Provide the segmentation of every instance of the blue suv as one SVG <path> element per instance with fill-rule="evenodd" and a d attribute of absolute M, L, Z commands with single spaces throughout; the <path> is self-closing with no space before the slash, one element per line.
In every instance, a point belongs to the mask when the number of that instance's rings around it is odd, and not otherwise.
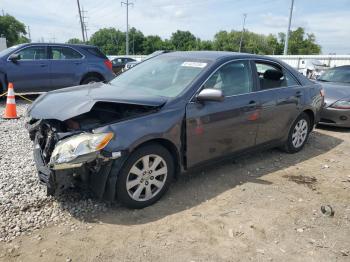
<path fill-rule="evenodd" d="M 107 82 L 113 79 L 115 75 L 112 70 L 112 63 L 97 47 L 88 45 L 31 43 L 14 46 L 0 52 L 0 91 L 6 91 L 7 82 L 14 82 L 15 92 L 40 92 L 95 82 Z"/>

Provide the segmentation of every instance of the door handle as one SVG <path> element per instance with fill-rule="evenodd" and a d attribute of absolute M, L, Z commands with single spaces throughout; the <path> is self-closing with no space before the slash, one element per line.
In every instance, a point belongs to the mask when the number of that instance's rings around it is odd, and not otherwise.
<path fill-rule="evenodd" d="M 40 64 L 40 67 L 46 67 L 48 65 L 46 64 Z"/>
<path fill-rule="evenodd" d="M 83 64 L 82 63 L 82 62 L 73 62 L 77 65 Z"/>
<path fill-rule="evenodd" d="M 301 97 L 303 95 L 301 91 L 297 91 L 295 95 L 297 97 Z"/>

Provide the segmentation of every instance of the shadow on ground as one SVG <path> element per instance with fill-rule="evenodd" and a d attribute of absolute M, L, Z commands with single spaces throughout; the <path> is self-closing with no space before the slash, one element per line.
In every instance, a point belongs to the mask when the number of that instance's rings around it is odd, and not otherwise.
<path fill-rule="evenodd" d="M 105 223 L 129 225 L 142 224 L 151 222 L 196 206 L 240 185 L 247 183 L 255 183 L 270 186 L 271 182 L 264 180 L 264 176 L 276 171 L 281 170 L 316 157 L 325 153 L 342 143 L 342 140 L 328 135 L 322 134 L 317 131 L 310 135 L 310 140 L 302 151 L 296 154 L 287 154 L 275 149 L 243 156 L 227 161 L 216 164 L 201 170 L 180 176 L 167 193 L 159 202 L 147 208 L 140 210 L 130 210 L 116 205 L 109 209 L 108 212 L 99 215 L 98 219 Z"/>

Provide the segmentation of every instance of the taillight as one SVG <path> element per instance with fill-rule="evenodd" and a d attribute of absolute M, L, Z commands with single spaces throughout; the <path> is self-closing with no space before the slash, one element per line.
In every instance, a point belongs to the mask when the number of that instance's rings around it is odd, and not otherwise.
<path fill-rule="evenodd" d="M 112 69 L 112 62 L 109 60 L 105 60 L 104 63 L 108 69 L 109 68 L 111 71 Z"/>

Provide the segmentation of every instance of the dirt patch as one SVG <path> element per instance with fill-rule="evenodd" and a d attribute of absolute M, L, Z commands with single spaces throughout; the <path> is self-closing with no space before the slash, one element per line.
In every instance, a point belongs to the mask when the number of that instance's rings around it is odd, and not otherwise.
<path fill-rule="evenodd" d="M 61 210 L 72 219 L 63 224 L 57 224 L 21 235 L 9 243 L 0 242 L 0 261 L 136 261 L 308 261 L 349 261 L 350 249 L 350 186 L 348 182 L 350 170 L 350 130 L 318 129 L 312 134 L 308 143 L 300 153 L 289 155 L 275 149 L 238 158 L 180 177 L 171 187 L 168 193 L 156 205 L 140 210 L 129 210 L 115 205 L 102 212 L 92 208 L 93 218 L 88 221 L 77 214 L 77 208 Z M 322 205 L 331 205 L 335 216 L 326 216 L 320 211 Z M 80 208 L 88 203 L 83 202 L 76 206 Z M 13 161 L 21 162 L 20 158 L 13 157 Z M 38 212 L 50 207 L 44 205 Z M 37 178 L 34 171 L 32 176 Z"/>
<path fill-rule="evenodd" d="M 294 182 L 298 184 L 302 184 L 307 186 L 308 187 L 313 190 L 316 190 L 316 186 L 317 180 L 315 177 L 312 177 L 300 175 L 285 175 L 282 177 L 286 178 L 290 179 L 289 180 Z"/>

